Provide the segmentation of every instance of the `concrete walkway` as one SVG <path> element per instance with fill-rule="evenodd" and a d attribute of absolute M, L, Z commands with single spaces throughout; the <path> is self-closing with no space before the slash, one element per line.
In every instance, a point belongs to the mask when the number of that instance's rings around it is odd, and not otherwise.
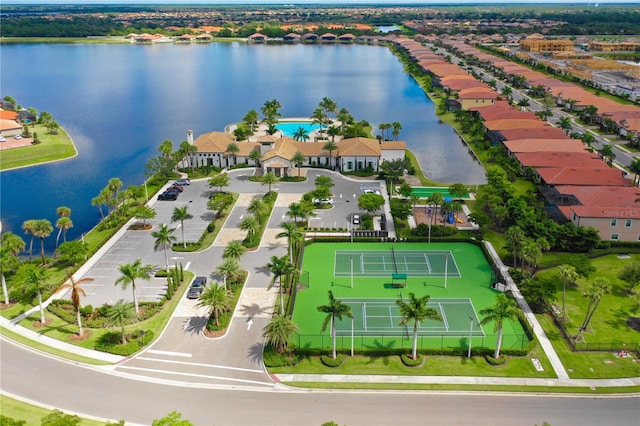
<path fill-rule="evenodd" d="M 499 270 L 507 282 L 508 287 L 511 291 L 520 307 L 523 311 L 529 323 L 532 327 L 534 333 L 551 364 L 556 374 L 559 379 L 569 379 L 569 376 L 542 327 L 539 323 L 533 312 L 510 275 L 508 269 L 501 260 L 493 246 L 487 241 L 483 241 L 484 244 Z"/>

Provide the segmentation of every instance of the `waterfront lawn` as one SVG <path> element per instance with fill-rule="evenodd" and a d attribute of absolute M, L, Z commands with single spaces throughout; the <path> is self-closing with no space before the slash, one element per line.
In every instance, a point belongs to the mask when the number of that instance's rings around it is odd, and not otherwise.
<path fill-rule="evenodd" d="M 72 141 L 64 129 L 60 128 L 58 134 L 49 134 L 47 129 L 42 125 L 35 125 L 28 128 L 32 136 L 35 131 L 41 143 L 20 148 L 3 150 L 0 159 L 0 170 L 6 170 L 70 158 L 78 154 Z"/>

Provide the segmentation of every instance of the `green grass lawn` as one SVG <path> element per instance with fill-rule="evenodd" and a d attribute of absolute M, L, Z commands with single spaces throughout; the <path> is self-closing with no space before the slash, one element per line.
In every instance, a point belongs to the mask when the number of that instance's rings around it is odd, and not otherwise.
<path fill-rule="evenodd" d="M 54 135 L 48 133 L 46 128 L 42 125 L 35 125 L 28 128 L 31 133 L 36 132 L 39 138 L 42 142 L 39 144 L 15 149 L 3 150 L 0 159 L 0 170 L 7 170 L 51 161 L 55 161 L 70 158 L 78 154 L 72 141 L 64 129 L 60 128 L 58 134 Z"/>
<path fill-rule="evenodd" d="M 26 425 L 40 425 L 42 418 L 50 414 L 52 410 L 22 402 L 4 395 L 0 395 L 0 411 L 4 415 L 17 420 L 22 420 L 26 422 Z M 98 421 L 84 418 L 81 418 L 80 426 L 104 426 L 105 422 Z"/>
<path fill-rule="evenodd" d="M 84 328 L 91 332 L 90 336 L 82 340 L 74 340 L 73 337 L 78 330 L 77 324 L 71 324 L 64 321 L 56 316 L 45 311 L 46 316 L 51 322 L 43 327 L 39 323 L 39 312 L 21 321 L 20 325 L 43 335 L 68 343 L 89 349 L 94 349 L 96 343 L 104 334 L 116 330 L 112 328 L 96 329 Z M 171 300 L 165 304 L 161 311 L 149 319 L 126 326 L 125 329 L 129 332 L 136 330 L 151 330 L 154 334 L 154 338 L 158 338 L 187 288 L 193 276 L 193 272 L 184 271 L 185 277 L 185 281 L 175 294 Z"/>
<path fill-rule="evenodd" d="M 334 276 L 335 250 L 352 250 L 359 251 L 376 250 L 389 254 L 392 243 L 314 243 L 305 248 L 302 270 L 309 273 L 309 287 L 297 292 L 293 317 L 300 330 L 296 344 L 305 348 L 326 348 L 332 345 L 328 330 L 321 334 L 321 325 L 325 316 L 317 310 L 318 306 L 328 303 L 327 291 L 331 290 L 336 298 L 379 298 L 390 299 L 392 303 L 402 295 L 405 299 L 411 291 L 418 296 L 429 295 L 434 299 L 450 298 L 457 299 L 471 299 L 475 313 L 494 304 L 497 292 L 490 288 L 492 271 L 481 249 L 471 243 L 393 243 L 395 251 L 417 251 L 450 250 L 452 256 L 449 262 L 457 266 L 461 276 L 448 276 L 446 289 L 443 276 L 409 276 L 405 288 L 391 287 L 391 271 L 383 272 L 381 276 L 354 276 L 352 289 L 350 274 Z M 448 325 L 464 323 L 464 327 L 453 327 L 456 331 L 454 335 L 444 337 L 436 332 L 420 338 L 419 346 L 433 348 L 467 348 L 469 322 L 467 313 L 461 320 L 455 316 L 448 318 Z M 411 339 L 386 336 L 359 337 L 356 333 L 356 350 L 411 348 Z M 520 348 L 528 342 L 518 321 L 505 323 L 503 348 Z M 473 346 L 493 348 L 496 341 L 492 323 L 484 326 L 485 337 L 474 337 Z M 338 348 L 349 349 L 351 344 L 350 336 L 339 336 Z M 355 320 L 360 324 L 364 323 L 361 316 Z M 323 259 L 323 263 L 316 260 Z"/>
<path fill-rule="evenodd" d="M 632 300 L 626 290 L 626 284 L 618 278 L 618 274 L 625 265 L 635 262 L 640 262 L 640 254 L 631 254 L 629 258 L 620 258 L 616 255 L 603 256 L 592 260 L 592 265 L 596 268 L 596 272 L 587 279 L 583 278 L 578 279 L 577 286 L 567 285 L 566 298 L 566 307 L 568 320 L 565 325 L 570 334 L 576 334 L 578 329 L 584 318 L 589 300 L 584 294 L 596 277 L 603 277 L 609 280 L 612 286 L 612 292 L 603 296 L 599 306 L 592 319 L 590 329 L 584 335 L 585 343 L 615 343 L 640 344 L 640 332 L 632 329 L 625 321 L 632 316 L 631 310 Z M 563 281 L 558 275 L 557 268 L 553 268 L 539 273 L 541 277 L 556 278 L 556 306 L 561 310 Z"/>
<path fill-rule="evenodd" d="M 470 358 L 454 356 L 426 356 L 426 360 L 422 367 L 409 367 L 403 364 L 399 356 L 395 355 L 375 357 L 361 356 L 345 356 L 345 362 L 339 367 L 332 368 L 326 366 L 321 362 L 319 357 L 305 357 L 297 366 L 269 368 L 269 373 L 280 374 L 335 374 L 358 375 L 388 375 L 411 376 L 471 376 L 494 377 L 520 377 L 555 378 L 553 370 L 541 348 L 535 347 L 527 357 L 510 357 L 505 365 L 497 366 L 490 366 L 481 355 Z M 541 373 L 536 370 L 530 358 L 538 358 L 544 369 Z"/>

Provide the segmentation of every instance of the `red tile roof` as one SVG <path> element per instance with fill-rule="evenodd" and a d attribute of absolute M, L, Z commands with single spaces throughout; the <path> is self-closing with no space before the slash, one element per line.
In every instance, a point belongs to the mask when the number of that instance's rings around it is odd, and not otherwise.
<path fill-rule="evenodd" d="M 544 151 L 549 152 L 584 152 L 585 149 L 581 141 L 573 139 L 521 139 L 517 140 L 502 141 L 507 150 L 512 153 L 531 152 L 540 152 Z"/>
<path fill-rule="evenodd" d="M 621 171 L 616 168 L 595 168 L 559 167 L 561 168 L 536 168 L 536 171 L 542 180 L 548 185 L 571 185 L 594 186 L 625 186 L 631 184 L 622 175 Z"/>
<path fill-rule="evenodd" d="M 595 168 L 610 168 L 597 154 L 586 151 L 582 152 L 538 151 L 536 152 L 524 152 L 516 153 L 515 156 L 523 167 L 532 167 L 536 168 L 545 167 L 572 167 Z"/>

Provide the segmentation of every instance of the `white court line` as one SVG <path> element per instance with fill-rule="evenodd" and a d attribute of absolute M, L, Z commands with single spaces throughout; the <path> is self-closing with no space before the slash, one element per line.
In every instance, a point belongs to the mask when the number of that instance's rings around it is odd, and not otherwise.
<path fill-rule="evenodd" d="M 164 355 L 175 356 L 184 357 L 188 357 L 188 358 L 192 357 L 192 354 L 188 353 L 174 352 L 169 351 L 155 350 L 151 349 L 146 351 L 146 353 L 150 353 Z M 140 357 L 136 359 L 145 359 Z"/>
<path fill-rule="evenodd" d="M 444 325 L 447 332 L 449 331 L 448 321 L 447 320 L 446 315 L 443 308 L 441 303 L 439 301 L 438 303 L 439 309 L 440 309 L 443 320 Z"/>
<path fill-rule="evenodd" d="M 236 367 L 225 366 L 209 364 L 188 362 L 173 360 L 167 360 L 152 358 L 140 357 L 136 357 L 135 360 L 141 360 L 161 362 L 184 365 L 190 365 L 202 367 L 213 368 L 238 371 L 249 372 L 264 373 L 264 370 L 255 369 L 251 369 Z M 161 351 L 154 351 L 153 353 L 177 354 L 177 353 Z M 192 354 L 185 354 L 190 357 Z M 147 353 L 152 351 L 148 349 Z"/>
<path fill-rule="evenodd" d="M 253 380 L 237 379 L 225 377 L 217 376 L 213 376 L 198 374 L 188 373 L 172 372 L 163 370 L 151 369 L 140 368 L 136 367 L 122 366 L 118 366 L 117 368 L 132 370 L 152 372 L 155 373 L 162 373 L 171 375 L 175 375 L 193 377 L 212 379 L 225 380 L 235 382 L 249 383 L 267 386 L 273 386 L 273 383 L 262 382 Z"/>

